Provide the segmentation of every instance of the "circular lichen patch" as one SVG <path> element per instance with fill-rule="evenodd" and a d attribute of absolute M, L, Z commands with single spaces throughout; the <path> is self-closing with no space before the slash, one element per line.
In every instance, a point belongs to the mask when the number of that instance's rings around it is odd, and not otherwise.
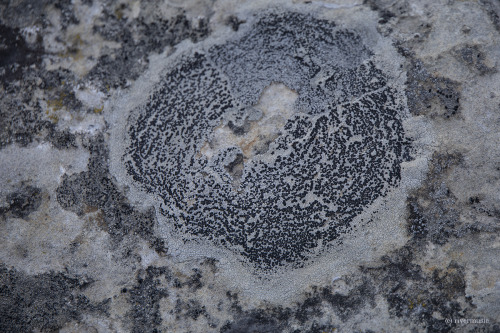
<path fill-rule="evenodd" d="M 254 15 L 237 34 L 182 48 L 169 58 L 157 78 L 139 86 L 132 96 L 144 95 L 148 98 L 128 97 L 127 101 L 133 101 L 129 115 L 115 131 L 115 141 L 120 149 L 115 149 L 113 164 L 118 175 L 156 204 L 160 226 L 158 232 L 185 249 L 176 252 L 197 252 L 202 256 L 217 249 L 262 272 L 304 267 L 324 253 L 357 253 L 359 247 L 374 246 L 370 243 L 359 242 L 360 228 L 370 230 L 374 214 L 400 209 L 401 205 L 390 201 L 400 196 L 412 172 L 404 171 L 411 150 L 410 141 L 416 142 L 414 126 L 408 124 L 408 113 L 397 53 L 374 29 L 354 23 L 352 27 L 316 15 L 274 10 Z M 388 221 L 399 213 L 385 213 L 384 222 L 397 229 L 397 221 Z M 381 225 L 373 223 L 376 229 L 370 237 L 379 237 Z M 345 243 L 347 236 L 353 236 L 349 244 Z"/>
<path fill-rule="evenodd" d="M 400 181 L 400 165 L 403 160 L 404 133 L 401 118 L 403 106 L 394 88 L 388 85 L 386 76 L 371 60 L 372 53 L 354 31 L 336 28 L 335 23 L 296 13 L 267 14 L 260 17 L 253 27 L 238 39 L 182 56 L 165 74 L 147 102 L 133 111 L 136 115 L 128 128 L 129 144 L 124 155 L 127 171 L 139 185 L 163 200 L 161 212 L 182 234 L 206 239 L 237 252 L 260 267 L 272 267 L 286 263 L 302 263 L 310 253 L 348 232 L 353 218 Z"/>

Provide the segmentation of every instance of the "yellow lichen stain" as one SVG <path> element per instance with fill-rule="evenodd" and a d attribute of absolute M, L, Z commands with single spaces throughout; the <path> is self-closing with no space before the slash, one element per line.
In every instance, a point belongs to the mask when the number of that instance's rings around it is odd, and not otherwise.
<path fill-rule="evenodd" d="M 55 114 L 50 114 L 48 118 L 54 123 L 58 123 L 59 119 L 59 117 Z"/>
<path fill-rule="evenodd" d="M 462 258 L 464 254 L 464 252 L 456 252 L 454 251 L 450 253 L 450 255 L 451 259 L 456 260 L 458 260 Z"/>
<path fill-rule="evenodd" d="M 434 265 L 430 267 L 425 267 L 424 265 L 424 270 L 428 271 L 426 272 L 431 272 L 431 273 L 438 268 Z"/>
<path fill-rule="evenodd" d="M 99 108 L 94 108 L 93 112 L 94 110 L 94 114 L 95 113 L 97 114 L 102 112 L 104 107 L 104 105 L 103 105 Z"/>
<path fill-rule="evenodd" d="M 70 38 L 70 45 L 65 52 L 62 52 L 57 55 L 62 58 L 66 58 L 70 57 L 74 60 L 76 61 L 80 60 L 84 58 L 84 55 L 82 51 L 82 46 L 84 45 L 84 41 L 82 39 L 80 34 L 77 34 Z"/>
<path fill-rule="evenodd" d="M 122 3 L 116 7 L 114 11 L 114 14 L 118 20 L 122 20 L 123 18 L 127 18 L 127 12 L 129 9 L 128 5 L 124 3 Z"/>
<path fill-rule="evenodd" d="M 416 301 L 410 299 L 409 302 L 408 307 L 411 311 L 412 310 L 417 306 L 427 307 L 425 301 L 421 300 L 418 296 Z"/>
<path fill-rule="evenodd" d="M 176 271 L 174 274 L 174 276 L 181 280 L 186 280 L 190 277 L 189 276 L 179 271 Z"/>
<path fill-rule="evenodd" d="M 86 205 L 83 210 L 85 214 L 94 213 L 98 211 L 99 209 L 98 207 Z"/>
<path fill-rule="evenodd" d="M 337 329 L 335 328 L 333 328 L 327 331 L 322 331 L 322 333 L 332 333 L 337 331 Z"/>
<path fill-rule="evenodd" d="M 58 98 L 57 98 L 53 100 L 48 100 L 47 103 L 47 107 L 52 109 L 55 111 L 56 111 L 64 107 L 64 103 L 63 105 L 64 100 L 67 96 L 68 95 L 64 92 L 61 92 L 61 93 Z"/>
<path fill-rule="evenodd" d="M 118 20 L 121 20 L 123 18 L 124 14 L 122 9 L 121 8 L 117 8 L 114 13 Z"/>
<path fill-rule="evenodd" d="M 49 119 L 54 123 L 56 123 L 59 121 L 59 117 L 56 112 L 64 108 L 64 99 L 68 96 L 65 92 L 61 92 L 58 98 L 50 100 L 47 101 L 47 107 L 46 114 Z"/>

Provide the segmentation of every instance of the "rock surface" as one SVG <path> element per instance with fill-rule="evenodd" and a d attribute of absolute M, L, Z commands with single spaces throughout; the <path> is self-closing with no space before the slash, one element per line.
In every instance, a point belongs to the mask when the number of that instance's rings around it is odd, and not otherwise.
<path fill-rule="evenodd" d="M 38 1 L 20 0 L 0 3 L 0 331 L 5 332 L 485 332 L 500 332 L 500 72 L 500 4 L 493 0 L 469 1 L 284 1 L 176 1 Z"/>

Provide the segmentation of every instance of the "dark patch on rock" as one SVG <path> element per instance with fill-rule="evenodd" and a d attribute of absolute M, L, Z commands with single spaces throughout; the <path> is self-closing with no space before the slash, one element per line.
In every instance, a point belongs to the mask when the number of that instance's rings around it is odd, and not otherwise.
<path fill-rule="evenodd" d="M 228 124 L 228 126 L 235 135 L 240 136 L 246 133 L 250 130 L 250 122 L 248 121 L 244 121 L 242 125 L 240 126 L 233 123 L 233 121 L 229 121 Z"/>
<path fill-rule="evenodd" d="M 14 27 L 21 28 L 39 24 L 43 27 L 45 27 L 49 24 L 45 12 L 47 5 L 52 5 L 58 1 L 56 0 L 20 0 L 16 1 L 2 1 L 0 4 L 0 16 L 4 24 Z"/>
<path fill-rule="evenodd" d="M 246 23 L 246 21 L 245 20 L 241 20 L 236 16 L 232 15 L 227 18 L 226 23 L 229 26 L 235 31 L 238 31 L 241 24 Z"/>
<path fill-rule="evenodd" d="M 39 208 L 42 202 L 42 193 L 41 189 L 33 186 L 22 184 L 19 189 L 15 192 L 8 194 L 6 198 L 7 207 L 2 209 L 4 214 L 10 214 L 15 217 L 20 218 L 24 218 Z"/>
<path fill-rule="evenodd" d="M 168 282 L 171 278 L 170 271 L 164 267 L 150 267 L 146 269 L 138 272 L 135 287 L 128 289 L 128 296 L 131 307 L 129 315 L 131 322 L 131 330 L 133 333 L 154 332 L 159 332 L 158 328 L 161 323 L 161 319 L 159 301 L 169 295 L 167 289 L 162 287 L 157 278 L 164 277 Z"/>
<path fill-rule="evenodd" d="M 73 75 L 65 70 L 60 70 L 56 71 L 52 71 L 44 72 L 44 81 L 40 86 L 46 90 L 47 101 L 46 99 L 48 111 L 49 113 L 55 111 L 65 108 L 67 111 L 72 112 L 78 111 L 83 108 L 81 101 L 77 99 L 74 91 L 73 80 L 70 79 L 75 79 Z M 58 122 L 57 118 L 52 118 L 54 123 Z M 67 81 L 68 77 L 71 81 Z"/>
<path fill-rule="evenodd" d="M 48 136 L 47 135 L 47 140 L 52 143 L 53 146 L 58 149 L 62 149 L 75 148 L 77 147 L 76 142 L 76 136 L 67 130 L 62 131 L 52 130 Z"/>
<path fill-rule="evenodd" d="M 191 299 L 186 302 L 186 316 L 194 320 L 197 320 L 200 315 L 206 314 L 206 310 L 204 305 L 203 307 L 198 301 Z"/>
<path fill-rule="evenodd" d="M 50 122 L 41 120 L 40 116 L 42 112 L 40 106 L 36 105 L 32 108 L 25 107 L 22 102 L 16 99 L 5 98 L 1 103 L 2 107 L 0 110 L 0 127 L 3 129 L 0 132 L 0 149 L 12 143 L 16 143 L 22 146 L 26 146 L 32 142 L 34 135 L 51 126 Z"/>
<path fill-rule="evenodd" d="M 74 2 L 71 0 L 60 0 L 54 3 L 54 7 L 58 9 L 60 12 L 60 23 L 63 30 L 65 30 L 69 25 L 74 24 L 78 24 L 79 22 L 74 13 L 74 7 L 72 2 Z"/>
<path fill-rule="evenodd" d="M 325 303 L 329 304 L 328 310 L 332 311 L 344 321 L 348 320 L 352 316 L 359 312 L 367 304 L 374 306 L 375 290 L 370 281 L 366 280 L 351 289 L 347 295 L 343 295 L 336 293 L 334 293 L 330 287 L 315 288 L 312 294 L 303 302 L 297 305 L 297 309 L 294 314 L 294 316 L 299 322 L 304 323 L 315 317 L 321 317 L 323 314 L 321 309 L 324 308 Z"/>
<path fill-rule="evenodd" d="M 295 330 L 291 332 L 296 333 L 303 333 L 301 332 L 308 333 L 333 333 L 337 332 L 338 328 L 338 326 L 337 325 L 329 324 L 321 324 L 314 320 L 310 328 L 307 328 L 303 330 Z M 365 333 L 369 333 L 367 330 L 366 332 L 362 332 Z"/>
<path fill-rule="evenodd" d="M 210 32 L 207 19 L 201 19 L 194 23 L 183 14 L 178 15 L 169 20 L 162 19 L 148 24 L 146 18 L 141 17 L 130 22 L 118 18 L 105 7 L 101 26 L 95 26 L 94 30 L 105 38 L 119 43 L 123 46 L 115 53 L 102 55 L 95 66 L 86 76 L 102 88 L 111 87 L 122 87 L 126 85 L 128 79 L 136 79 L 146 69 L 148 62 L 148 55 L 155 52 L 160 53 L 168 46 L 173 46 L 186 39 L 196 42 L 205 38 Z"/>
<path fill-rule="evenodd" d="M 39 64 L 41 60 L 42 49 L 41 42 L 34 45 L 28 45 L 25 41 L 18 28 L 13 28 L 0 24 L 0 82 L 5 85 L 5 82 L 20 79 L 25 68 L 30 66 L 33 64 Z"/>
<path fill-rule="evenodd" d="M 374 307 L 375 290 L 373 285 L 367 280 L 360 285 L 352 289 L 348 295 L 334 294 L 329 286 L 322 288 L 321 295 L 322 299 L 323 299 L 330 304 L 336 314 L 340 317 L 342 321 L 347 321 L 350 317 L 359 312 L 362 307 L 368 304 Z"/>
<path fill-rule="evenodd" d="M 430 160 L 430 169 L 422 187 L 412 192 L 407 199 L 408 214 L 408 232 L 416 239 L 428 239 L 434 243 L 442 245 L 447 242 L 448 238 L 455 234 L 455 229 L 458 219 L 457 200 L 445 183 L 446 176 L 451 168 L 461 163 L 462 157 L 460 153 L 448 154 L 435 153 Z"/>
<path fill-rule="evenodd" d="M 480 2 L 487 13 L 494 26 L 496 30 L 500 32 L 500 4 L 498 1 L 494 0 L 480 0 Z"/>
<path fill-rule="evenodd" d="M 187 299 L 179 298 L 176 301 L 175 309 L 174 312 L 176 316 L 176 320 L 189 320 L 189 319 L 194 321 L 198 320 L 200 316 L 205 317 L 209 322 L 208 326 L 212 328 L 217 326 L 211 320 L 210 316 L 207 311 L 205 306 L 201 304 L 198 300 L 191 298 Z"/>
<path fill-rule="evenodd" d="M 289 328 L 292 322 L 299 327 L 295 332 L 318 332 L 319 327 L 327 331 L 337 328 L 334 323 L 325 323 L 324 318 L 333 311 L 343 323 L 362 312 L 364 308 L 376 306 L 378 296 L 384 297 L 388 303 L 390 315 L 406 323 L 410 329 L 424 328 L 430 332 L 453 332 L 457 327 L 456 323 L 449 324 L 443 319 L 436 319 L 436 313 L 443 318 L 462 318 L 475 307 L 470 298 L 466 297 L 465 268 L 454 262 L 444 269 L 435 269 L 429 272 L 424 270 L 414 262 L 419 254 L 415 253 L 421 248 L 411 240 L 407 245 L 384 256 L 379 267 L 360 267 L 361 276 L 342 277 L 350 288 L 346 294 L 336 292 L 330 287 L 312 287 L 312 291 L 307 296 L 305 300 L 286 308 L 278 306 L 255 310 L 243 310 L 240 304 L 236 293 L 227 292 L 227 297 L 231 303 L 229 309 L 236 317 L 222 326 L 220 332 L 247 332 L 253 330 L 259 332 L 280 332 Z"/>
<path fill-rule="evenodd" d="M 102 211 L 103 227 L 115 241 L 120 242 L 126 235 L 136 234 L 149 242 L 151 247 L 160 254 L 168 252 L 163 240 L 155 236 L 153 229 L 156 222 L 155 212 L 153 208 L 142 212 L 135 209 L 128 203 L 126 198 L 118 189 L 108 170 L 108 151 L 104 142 L 104 137 L 101 135 L 96 138 L 89 139 L 84 145 L 90 152 L 90 157 L 87 171 L 68 176 L 64 175 L 61 185 L 56 190 L 58 203 L 65 209 L 72 211 L 81 216 L 88 212 L 94 211 L 98 209 Z"/>
<path fill-rule="evenodd" d="M 185 283 L 192 291 L 195 291 L 201 288 L 202 288 L 203 285 L 201 281 L 202 275 L 200 270 L 198 269 L 193 269 L 193 275 L 191 275 Z"/>
<path fill-rule="evenodd" d="M 422 62 L 418 60 L 411 59 L 409 67 L 407 70 L 407 90 L 408 106 L 411 113 L 415 115 L 426 115 L 432 117 L 440 117 L 446 119 L 458 115 L 460 111 L 460 84 L 447 78 L 431 76 Z M 400 47 L 400 51 L 404 54 L 404 49 Z"/>
<path fill-rule="evenodd" d="M 41 76 L 44 77 L 37 68 L 41 61 L 42 51 L 41 38 L 37 38 L 34 44 L 27 44 L 18 28 L 13 28 L 0 24 L 0 83 L 2 87 L 0 94 L 0 149 L 13 142 L 23 146 L 30 144 L 35 136 L 50 126 L 50 122 L 41 119 L 41 107 L 38 101 L 33 98 L 34 91 L 38 88 Z"/>
<path fill-rule="evenodd" d="M 384 265 L 378 268 L 362 268 L 362 272 L 371 277 L 376 285 L 376 293 L 385 297 L 389 305 L 390 314 L 406 321 L 410 326 L 423 327 L 430 332 L 452 332 L 457 324 L 447 324 L 444 319 L 437 319 L 435 315 L 437 313 L 443 318 L 462 318 L 465 311 L 457 299 L 461 298 L 465 301 L 465 273 L 464 268 L 452 262 L 445 270 L 437 269 L 430 273 L 425 273 L 421 267 L 412 262 L 415 256 L 414 252 L 419 247 L 414 244 L 410 244 L 384 258 Z M 466 307 L 474 306 L 467 300 Z"/>
<path fill-rule="evenodd" d="M 444 270 L 435 270 L 433 273 L 433 281 L 440 290 L 447 295 L 449 299 L 455 299 L 461 296 L 465 296 L 465 290 L 466 286 L 465 277 L 465 271 L 463 267 L 452 261 L 448 267 Z"/>
<path fill-rule="evenodd" d="M 456 58 L 464 63 L 471 71 L 476 72 L 482 75 L 494 73 L 496 72 L 496 68 L 487 66 L 485 62 L 485 54 L 478 45 L 468 45 L 455 49 L 453 52 Z"/>
<path fill-rule="evenodd" d="M 372 0 L 364 0 L 364 5 L 368 5 L 369 6 L 371 10 L 376 11 L 379 13 L 380 18 L 378 22 L 380 24 L 386 24 L 393 17 L 395 17 L 395 14 L 382 6 L 381 7 L 380 1 Z"/>
<path fill-rule="evenodd" d="M 226 165 L 224 167 L 228 174 L 232 176 L 233 177 L 233 181 L 238 182 L 241 178 L 243 174 L 244 164 L 244 155 L 240 153 L 238 153 L 233 161 Z"/>
<path fill-rule="evenodd" d="M 410 196 L 407 200 L 407 208 L 409 213 L 408 220 L 408 233 L 415 238 L 424 238 L 428 235 L 427 222 L 425 218 L 424 218 L 420 212 L 422 210 L 416 201 L 416 198 Z"/>
<path fill-rule="evenodd" d="M 272 306 L 268 306 L 263 309 L 243 310 L 235 293 L 227 292 L 227 296 L 231 303 L 229 309 L 235 316 L 234 320 L 227 323 L 221 327 L 221 332 L 280 332 L 289 328 L 291 323 L 298 324 L 300 329 L 292 332 L 318 332 L 319 329 L 334 329 L 335 325 L 331 323 L 326 324 L 323 319 L 321 325 L 317 323 L 321 318 L 325 318 L 327 312 L 329 313 L 334 312 L 343 322 L 348 320 L 353 316 L 357 314 L 367 305 L 373 307 L 375 306 L 375 301 L 376 289 L 373 281 L 366 279 L 358 283 L 352 282 L 353 286 L 347 294 L 343 295 L 333 292 L 330 287 L 312 287 L 313 291 L 308 294 L 306 299 L 290 307 Z"/>
<path fill-rule="evenodd" d="M 235 292 L 227 291 L 226 293 L 226 297 L 230 300 L 231 304 L 230 309 L 231 311 L 238 315 L 241 315 L 243 312 L 242 306 L 240 305 L 239 300 L 238 294 Z"/>
<path fill-rule="evenodd" d="M 67 70 L 45 71 L 31 68 L 27 68 L 22 74 L 22 79 L 15 82 L 3 82 L 5 91 L 0 92 L 0 129 L 0 149 L 10 144 L 15 143 L 25 147 L 34 141 L 48 140 L 58 149 L 73 147 L 75 143 L 72 135 L 67 131 L 58 131 L 57 126 L 58 119 L 57 111 L 63 108 L 71 112 L 79 111 L 83 106 L 74 94 L 71 82 L 75 81 L 74 75 Z M 44 89 L 46 93 L 43 98 L 48 107 L 45 116 L 42 111 L 41 99 L 35 96 L 37 89 Z"/>
<path fill-rule="evenodd" d="M 64 324 L 73 320 L 80 321 L 84 314 L 107 315 L 109 307 L 109 299 L 98 303 L 92 302 L 82 293 L 93 282 L 83 277 L 70 275 L 66 273 L 60 273 L 50 272 L 31 276 L 7 267 L 0 265 L 0 332 L 32 332 L 36 331 L 49 332 L 56 331 L 61 328 Z"/>
<path fill-rule="evenodd" d="M 447 177 L 452 168 L 460 167 L 462 160 L 461 153 L 442 153 L 436 152 L 430 161 L 430 169 L 423 186 L 410 194 L 407 199 L 408 223 L 406 228 L 415 241 L 425 242 L 430 241 L 435 244 L 443 245 L 451 237 L 461 238 L 473 234 L 484 232 L 493 233 L 498 232 L 500 228 L 496 222 L 500 219 L 500 210 L 496 207 L 481 203 L 482 194 L 471 195 L 467 201 L 460 203 L 447 186 Z M 469 210 L 468 219 L 460 219 L 460 214 L 464 215 L 464 209 Z M 482 222 L 478 222 L 477 216 L 482 216 Z"/>
<path fill-rule="evenodd" d="M 233 322 L 228 323 L 221 328 L 220 333 L 277 333 L 283 330 L 280 326 L 280 323 L 274 318 L 269 316 L 262 311 L 254 311 L 239 318 Z"/>

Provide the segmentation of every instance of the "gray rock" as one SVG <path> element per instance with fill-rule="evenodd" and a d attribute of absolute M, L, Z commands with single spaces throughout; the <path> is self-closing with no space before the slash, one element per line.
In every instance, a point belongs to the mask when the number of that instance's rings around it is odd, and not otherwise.
<path fill-rule="evenodd" d="M 500 332 L 499 198 L 500 160 L 500 5 L 495 1 L 300 1 L 278 0 L 271 5 L 261 1 L 33 1 L 25 0 L 0 3 L 0 331 L 4 332 L 379 332 Z"/>

